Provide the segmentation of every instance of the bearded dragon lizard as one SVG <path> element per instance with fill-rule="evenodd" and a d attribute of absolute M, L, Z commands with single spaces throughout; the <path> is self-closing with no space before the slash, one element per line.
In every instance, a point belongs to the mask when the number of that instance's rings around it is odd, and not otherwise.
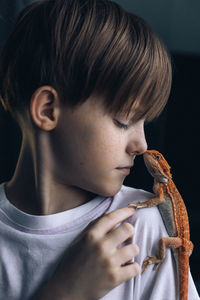
<path fill-rule="evenodd" d="M 157 269 L 164 260 L 166 255 L 166 247 L 172 248 L 178 265 L 179 281 L 179 292 L 180 300 L 188 300 L 188 284 L 189 262 L 189 257 L 191 254 L 193 249 L 193 245 L 190 239 L 189 224 L 187 211 L 183 200 L 172 179 L 172 176 L 170 172 L 170 167 L 162 154 L 155 150 L 147 150 L 143 155 L 145 164 L 149 172 L 154 178 L 153 190 L 156 197 L 153 198 L 142 203 L 132 203 L 128 205 L 137 208 L 149 207 L 157 205 L 160 212 L 169 237 L 164 237 L 159 240 L 158 256 L 148 256 L 143 263 L 143 273 L 151 264 L 155 264 L 154 269 Z"/>

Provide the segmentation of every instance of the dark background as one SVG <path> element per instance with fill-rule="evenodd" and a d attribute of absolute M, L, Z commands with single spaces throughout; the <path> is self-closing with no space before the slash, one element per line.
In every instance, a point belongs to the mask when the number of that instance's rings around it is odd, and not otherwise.
<path fill-rule="evenodd" d="M 173 179 L 183 198 L 187 208 L 190 222 L 191 234 L 191 239 L 194 244 L 194 250 L 190 260 L 191 271 L 197 287 L 200 292 L 200 274 L 199 270 L 200 260 L 200 241 L 199 237 L 200 223 L 200 214 L 199 177 L 200 167 L 199 149 L 200 113 L 199 102 L 200 94 L 199 90 L 200 82 L 199 78 L 200 62 L 200 1 L 194 0 L 170 0 L 166 1 L 162 0 L 155 0 L 119 1 L 117 2 L 130 11 L 139 15 L 147 20 L 164 41 L 172 56 L 174 68 L 173 83 L 172 89 L 168 104 L 160 117 L 147 126 L 145 130 L 149 149 L 156 149 L 162 152 L 171 166 L 171 170 L 173 175 Z M 17 125 L 12 119 L 9 114 L 4 111 L 0 104 L 0 182 L 10 179 L 15 167 L 20 147 L 21 139 L 21 134 Z M 26 0 L 1 0 L 0 5 L 0 47 L 2 46 L 9 32 L 13 22 L 18 12 L 27 4 L 34 1 Z M 126 179 L 124 183 L 127 185 L 152 191 L 153 180 L 145 169 L 142 157 L 138 157 L 132 172 Z"/>

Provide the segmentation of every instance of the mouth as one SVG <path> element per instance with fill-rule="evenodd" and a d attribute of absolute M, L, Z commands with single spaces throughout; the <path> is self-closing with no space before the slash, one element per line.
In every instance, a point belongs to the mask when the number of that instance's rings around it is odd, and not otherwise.
<path fill-rule="evenodd" d="M 133 168 L 133 165 L 129 166 L 116 168 L 118 170 L 123 173 L 123 174 L 128 175 L 130 174 L 130 170 L 132 166 Z"/>

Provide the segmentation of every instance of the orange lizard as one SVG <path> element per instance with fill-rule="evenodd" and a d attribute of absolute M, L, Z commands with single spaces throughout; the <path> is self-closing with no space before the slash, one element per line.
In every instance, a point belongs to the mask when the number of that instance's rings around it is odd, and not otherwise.
<path fill-rule="evenodd" d="M 158 256 L 148 256 L 143 263 L 143 273 L 151 264 L 155 264 L 154 269 L 157 269 L 160 264 L 164 261 L 166 253 L 166 247 L 172 248 L 178 265 L 179 281 L 179 290 L 180 300 L 188 300 L 188 284 L 189 262 L 189 257 L 191 254 L 194 246 L 190 240 L 190 236 L 188 216 L 186 208 L 182 198 L 175 185 L 172 179 L 172 176 L 170 172 L 170 167 L 162 154 L 155 150 L 147 150 L 143 155 L 145 164 L 149 172 L 154 178 L 153 190 L 156 197 L 142 203 L 132 203 L 128 205 L 137 208 L 149 207 L 157 205 L 168 233 L 169 237 L 164 237 L 159 240 Z"/>

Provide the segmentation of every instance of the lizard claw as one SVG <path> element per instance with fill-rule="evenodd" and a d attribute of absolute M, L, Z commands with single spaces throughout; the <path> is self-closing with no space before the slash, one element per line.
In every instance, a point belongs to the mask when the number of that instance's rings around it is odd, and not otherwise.
<path fill-rule="evenodd" d="M 132 207 L 136 209 L 138 208 L 142 208 L 146 206 L 141 202 L 137 202 L 139 203 L 131 203 L 127 206 L 130 207 Z"/>
<path fill-rule="evenodd" d="M 142 275 L 145 271 L 150 265 L 155 264 L 154 269 L 155 271 L 158 268 L 162 261 L 162 260 L 159 259 L 155 256 L 147 256 L 145 260 L 143 261 L 142 268 L 143 266 Z"/>

